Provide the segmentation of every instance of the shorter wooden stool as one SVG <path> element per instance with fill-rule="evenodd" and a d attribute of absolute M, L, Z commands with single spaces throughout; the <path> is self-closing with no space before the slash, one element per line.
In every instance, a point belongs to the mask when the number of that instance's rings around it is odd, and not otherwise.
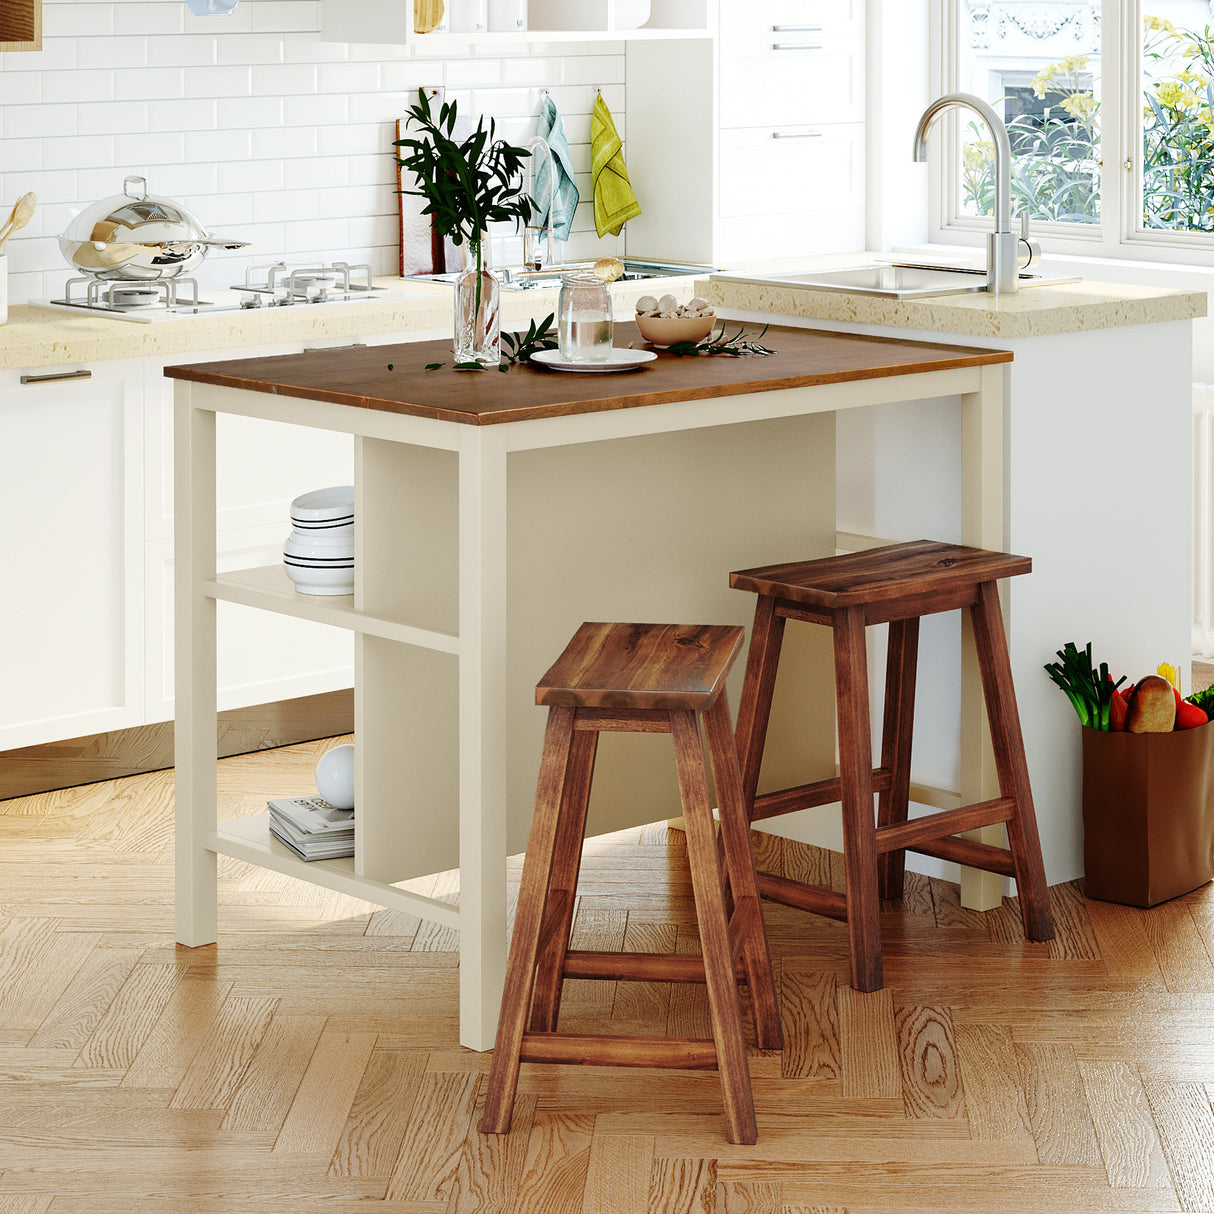
<path fill-rule="evenodd" d="M 720 1070 L 728 1141 L 754 1144 L 757 1133 L 736 981 L 739 960 L 748 986 L 759 1048 L 780 1049 L 782 1042 L 769 955 L 763 928 L 739 770 L 724 681 L 741 647 L 744 632 L 740 627 L 585 623 L 537 687 L 536 702 L 549 708 L 535 809 L 528 841 L 481 1131 L 492 1135 L 509 1131 L 520 1061 Z M 598 734 L 606 731 L 672 734 L 702 956 L 575 951 L 568 948 Z M 556 1032 L 564 977 L 707 983 L 714 1040 L 585 1035 Z M 703 720 L 718 801 L 724 868 L 716 839 L 700 726 Z"/>
<path fill-rule="evenodd" d="M 753 821 L 842 799 L 846 895 L 769 874 L 758 875 L 763 896 L 848 922 L 852 987 L 863 992 L 883 986 L 878 898 L 898 898 L 902 891 L 906 849 L 1015 877 L 1026 937 L 1038 941 L 1052 939 L 1054 931 L 996 581 L 1032 571 L 1029 558 L 921 539 L 830 558 L 751 569 L 730 574 L 731 586 L 758 594 L 738 723 L 738 744 L 745 796 Z M 972 623 L 1001 796 L 907 821 L 919 622 L 921 616 L 958 609 L 968 610 Z M 756 795 L 784 628 L 788 618 L 832 627 L 841 777 Z M 880 766 L 872 765 L 865 626 L 889 622 L 888 651 Z M 957 837 L 959 832 L 1005 823 L 1010 847 L 1006 849 Z M 875 825 L 873 795 L 879 796 Z"/>

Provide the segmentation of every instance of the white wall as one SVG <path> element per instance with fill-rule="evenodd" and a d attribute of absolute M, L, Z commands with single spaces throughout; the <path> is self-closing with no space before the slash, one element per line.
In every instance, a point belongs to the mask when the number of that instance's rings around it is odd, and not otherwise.
<path fill-rule="evenodd" d="M 532 134 L 542 89 L 549 88 L 565 120 L 583 199 L 569 251 L 575 256 L 615 254 L 617 241 L 596 239 L 589 202 L 589 113 L 599 86 L 625 138 L 623 43 L 539 44 L 443 61 L 403 47 L 348 45 L 320 41 L 320 0 L 244 0 L 230 17 L 195 17 L 181 0 L 43 0 L 44 50 L 0 54 L 0 204 L 5 212 L 24 191 L 35 191 L 40 205 L 31 226 L 8 242 L 11 302 L 45 299 L 59 292 L 69 272 L 55 239 L 81 207 L 121 192 L 125 174 L 145 175 L 151 191 L 185 203 L 210 231 L 252 241 L 251 255 L 211 254 L 197 275 L 206 287 L 241 280 L 245 264 L 314 256 L 370 263 L 376 274 L 395 274 L 398 265 L 394 150 L 395 122 L 419 84 L 444 85 L 465 113 L 483 112 L 500 119 L 499 134 L 518 142 Z"/>

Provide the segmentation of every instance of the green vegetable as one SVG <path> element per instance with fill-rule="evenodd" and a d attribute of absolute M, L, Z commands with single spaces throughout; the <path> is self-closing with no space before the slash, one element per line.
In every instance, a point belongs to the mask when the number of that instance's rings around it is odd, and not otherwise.
<path fill-rule="evenodd" d="M 1214 685 L 1203 690 L 1194 693 L 1187 698 L 1189 703 L 1193 704 L 1203 710 L 1214 720 Z"/>
<path fill-rule="evenodd" d="M 1109 731 L 1110 706 L 1114 691 L 1126 680 L 1124 675 L 1114 683 L 1109 673 L 1107 663 L 1101 663 L 1098 669 L 1093 669 L 1091 643 L 1087 644 L 1084 651 L 1079 651 L 1073 642 L 1068 642 L 1056 653 L 1061 662 L 1046 664 L 1044 669 L 1070 700 L 1083 726 L 1099 730 Z"/>

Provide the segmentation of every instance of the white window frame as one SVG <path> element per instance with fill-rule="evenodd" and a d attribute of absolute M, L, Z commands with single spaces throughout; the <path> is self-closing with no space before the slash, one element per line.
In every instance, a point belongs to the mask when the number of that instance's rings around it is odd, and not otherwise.
<path fill-rule="evenodd" d="M 1033 235 L 1046 253 L 1201 266 L 1214 265 L 1214 233 L 1173 233 L 1145 228 L 1142 221 L 1141 94 L 1136 84 L 1141 78 L 1143 0 L 1102 0 L 1101 105 L 1102 121 L 1101 222 L 1090 226 L 1038 222 L 1033 224 Z M 960 216 L 957 175 L 949 167 L 959 162 L 962 124 L 955 112 L 942 115 L 937 121 L 941 131 L 932 137 L 929 195 L 930 240 L 934 243 L 981 246 L 990 227 L 991 219 Z M 961 17 L 963 0 L 934 0 L 931 8 L 932 96 L 958 90 Z M 1121 65 L 1118 71 L 1109 71 L 1109 64 Z M 1114 203 L 1114 213 L 1109 215 L 1109 201 Z"/>

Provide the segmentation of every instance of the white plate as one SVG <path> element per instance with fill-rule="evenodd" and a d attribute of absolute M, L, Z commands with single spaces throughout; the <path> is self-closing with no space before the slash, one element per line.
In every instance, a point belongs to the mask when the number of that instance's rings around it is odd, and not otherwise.
<path fill-rule="evenodd" d="M 609 372 L 633 369 L 657 358 L 653 351 L 613 348 L 608 359 L 596 362 L 570 361 L 563 358 L 558 350 L 544 350 L 535 352 L 530 356 L 530 360 L 555 370 L 574 372 Z"/>

